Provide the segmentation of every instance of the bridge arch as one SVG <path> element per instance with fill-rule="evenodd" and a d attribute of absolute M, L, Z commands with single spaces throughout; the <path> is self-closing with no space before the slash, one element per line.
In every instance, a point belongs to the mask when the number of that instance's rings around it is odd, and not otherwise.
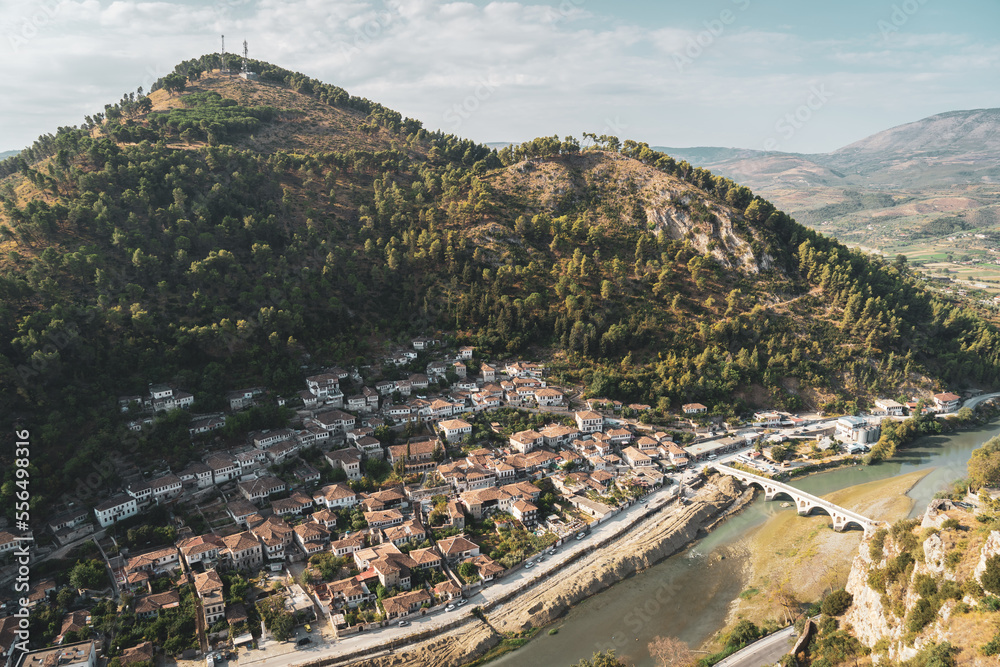
<path fill-rule="evenodd" d="M 721 464 L 713 466 L 720 472 L 738 479 L 748 486 L 756 486 L 764 491 L 766 500 L 773 500 L 780 496 L 788 497 L 793 501 L 799 514 L 806 516 L 819 512 L 832 518 L 834 531 L 841 532 L 850 527 L 862 528 L 866 535 L 875 530 L 879 522 L 872 520 L 857 513 L 843 508 L 833 503 L 783 483 L 779 482 Z"/>
<path fill-rule="evenodd" d="M 800 516 L 810 516 L 819 514 L 823 514 L 835 519 L 834 513 L 832 512 L 826 507 L 822 505 L 814 504 L 804 500 L 801 500 L 799 506 L 799 512 Z"/>
<path fill-rule="evenodd" d="M 841 525 L 841 531 L 845 531 L 852 527 L 854 527 L 863 531 L 866 533 L 868 532 L 868 528 L 858 521 L 854 519 L 847 518 Z"/>
<path fill-rule="evenodd" d="M 782 497 L 793 502 L 794 504 L 798 505 L 798 499 L 795 495 L 788 491 L 783 489 L 778 488 L 774 489 L 770 497 L 770 500 L 776 500 Z"/>

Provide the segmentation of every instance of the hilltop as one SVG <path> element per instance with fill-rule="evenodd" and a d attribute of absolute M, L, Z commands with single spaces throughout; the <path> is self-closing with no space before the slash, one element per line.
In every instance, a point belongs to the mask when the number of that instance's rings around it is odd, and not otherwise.
<path fill-rule="evenodd" d="M 113 409 L 117 395 L 144 393 L 149 382 L 177 382 L 195 395 L 195 410 L 218 409 L 228 388 L 262 384 L 279 394 L 294 392 L 308 368 L 367 363 L 395 342 L 423 332 L 445 331 L 491 358 L 528 353 L 549 360 L 554 371 L 592 394 L 648 403 L 667 415 L 689 400 L 706 402 L 719 416 L 735 416 L 754 406 L 848 410 L 875 396 L 994 383 L 1000 376 L 1000 338 L 992 325 L 929 292 L 906 268 L 866 256 L 804 227 L 743 186 L 638 143 L 611 137 L 548 137 L 497 150 L 432 130 L 377 103 L 268 63 L 253 62 L 261 81 L 229 79 L 207 69 L 212 56 L 181 63 L 148 94 L 130 94 L 76 128 L 61 128 L 0 167 L 0 410 L 32 421 L 39 448 L 53 453 L 39 478 L 54 487 L 112 450 L 123 428 Z"/>

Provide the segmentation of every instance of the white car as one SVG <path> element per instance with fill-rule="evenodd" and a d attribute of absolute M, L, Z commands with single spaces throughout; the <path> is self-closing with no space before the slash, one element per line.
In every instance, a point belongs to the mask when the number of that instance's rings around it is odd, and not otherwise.
<path fill-rule="evenodd" d="M 448 604 L 446 608 L 446 612 L 454 611 L 456 609 L 456 605 L 454 604 Z"/>

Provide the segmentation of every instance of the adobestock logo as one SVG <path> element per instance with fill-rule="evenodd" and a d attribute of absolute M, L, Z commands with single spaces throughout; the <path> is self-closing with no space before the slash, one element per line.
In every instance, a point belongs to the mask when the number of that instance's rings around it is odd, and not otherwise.
<path fill-rule="evenodd" d="M 485 77 L 480 77 L 478 84 L 470 95 L 466 96 L 461 102 L 453 105 L 444 111 L 443 118 L 446 122 L 450 123 L 453 131 L 458 131 L 464 121 L 471 117 L 481 106 L 485 102 L 490 99 L 497 89 L 497 85 L 491 84 Z"/>
<path fill-rule="evenodd" d="M 892 11 L 888 19 L 880 19 L 876 25 L 881 34 L 883 41 L 888 41 L 890 36 L 900 31 L 900 29 L 908 23 L 911 18 L 919 12 L 922 6 L 926 4 L 929 0 L 905 0 L 901 3 L 891 5 Z"/>
<path fill-rule="evenodd" d="M 789 140 L 813 118 L 815 112 L 819 111 L 833 95 L 823 83 L 810 85 L 808 94 L 804 103 L 793 110 L 785 114 L 775 122 L 774 128 L 780 138 L 786 141 Z M 779 150 L 781 145 L 777 138 L 773 136 L 764 142 L 764 150 L 769 151 Z"/>
<path fill-rule="evenodd" d="M 59 8 L 57 0 L 48 0 L 44 2 L 37 3 L 30 7 L 28 13 L 6 30 L 8 42 L 12 50 L 16 53 L 38 35 L 40 31 L 53 22 Z"/>
<path fill-rule="evenodd" d="M 724 33 L 727 27 L 736 22 L 738 15 L 729 9 L 723 9 L 715 19 L 702 21 L 704 29 L 693 37 L 688 37 L 688 42 L 682 51 L 673 54 L 673 59 L 675 66 L 679 72 L 683 72 L 685 68 L 691 65 L 707 51 Z M 750 5 L 750 0 L 732 0 L 732 4 L 736 5 L 741 11 L 745 11 Z"/>

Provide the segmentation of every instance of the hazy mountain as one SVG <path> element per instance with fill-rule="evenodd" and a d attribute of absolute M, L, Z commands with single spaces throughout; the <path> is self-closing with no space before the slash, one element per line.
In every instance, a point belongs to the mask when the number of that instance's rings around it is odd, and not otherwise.
<path fill-rule="evenodd" d="M 8 151 L 4 151 L 0 152 L 0 160 L 2 160 L 12 156 L 16 155 L 21 151 L 17 150 L 10 150 Z"/>
<path fill-rule="evenodd" d="M 888 187 L 907 188 L 937 185 L 999 183 L 1000 176 L 1000 109 L 980 109 L 942 113 L 880 132 L 829 153 L 805 154 L 770 152 L 734 148 L 700 147 L 685 148 L 665 147 L 660 149 L 675 157 L 712 170 L 756 188 L 787 186 L 807 188 L 818 186 L 849 187 Z"/>

